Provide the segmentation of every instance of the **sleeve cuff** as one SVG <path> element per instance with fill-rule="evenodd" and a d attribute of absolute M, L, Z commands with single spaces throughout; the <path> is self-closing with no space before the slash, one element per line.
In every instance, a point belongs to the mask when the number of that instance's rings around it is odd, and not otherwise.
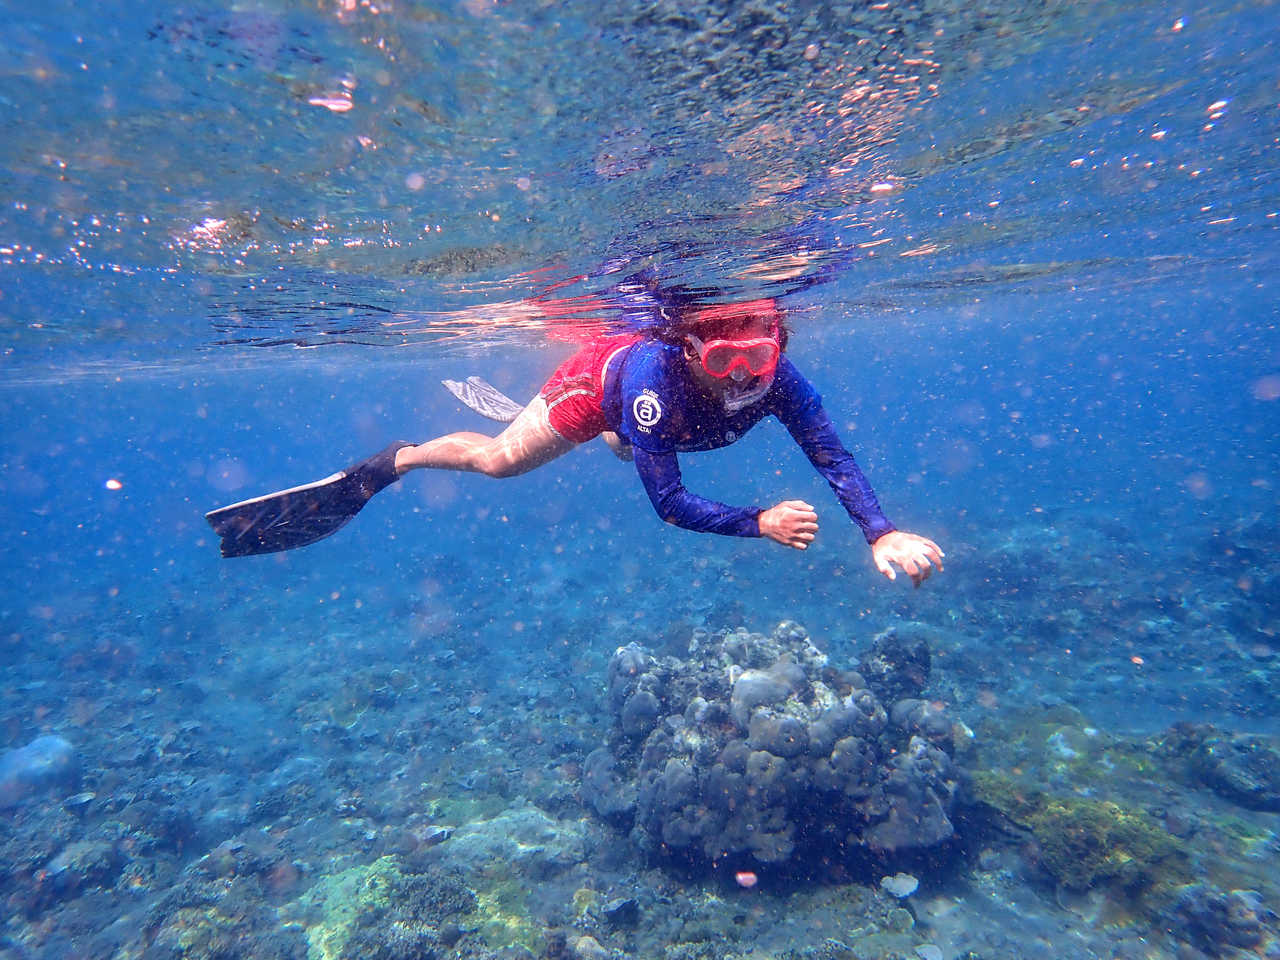
<path fill-rule="evenodd" d="M 882 516 L 865 522 L 862 526 L 864 536 L 868 544 L 871 545 L 886 533 L 895 531 L 897 528 L 886 518 Z"/>

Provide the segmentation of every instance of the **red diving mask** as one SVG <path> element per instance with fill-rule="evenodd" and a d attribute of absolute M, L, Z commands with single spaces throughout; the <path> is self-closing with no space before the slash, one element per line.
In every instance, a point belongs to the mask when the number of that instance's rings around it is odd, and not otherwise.
<path fill-rule="evenodd" d="M 770 377 L 776 371 L 780 350 L 775 324 L 769 336 L 744 339 L 714 339 L 705 343 L 692 334 L 686 334 L 687 338 L 696 349 L 704 369 L 710 376 L 721 379 L 733 376 L 738 369 L 744 372 L 733 377 L 740 380 L 747 375 L 759 377 Z"/>

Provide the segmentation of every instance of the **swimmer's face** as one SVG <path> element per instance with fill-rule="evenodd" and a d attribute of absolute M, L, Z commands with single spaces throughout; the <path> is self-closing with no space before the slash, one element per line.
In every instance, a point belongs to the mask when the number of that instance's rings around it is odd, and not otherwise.
<path fill-rule="evenodd" d="M 731 412 L 741 409 L 762 398 L 772 384 L 777 371 L 773 370 L 759 376 L 740 366 L 724 377 L 715 377 L 704 368 L 698 346 L 691 340 L 685 340 L 684 352 L 692 379 L 704 393 Z M 698 331 L 704 343 L 719 340 L 746 341 L 762 338 L 777 338 L 777 323 L 773 317 L 743 316 L 719 322 L 706 331 Z"/>

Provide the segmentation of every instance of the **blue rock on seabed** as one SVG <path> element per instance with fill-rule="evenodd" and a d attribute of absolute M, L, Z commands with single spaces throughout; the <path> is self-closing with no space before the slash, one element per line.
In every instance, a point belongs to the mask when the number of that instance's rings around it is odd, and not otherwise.
<path fill-rule="evenodd" d="M 7 809 L 18 805 L 31 796 L 57 786 L 70 786 L 79 774 L 79 765 L 72 744 L 58 735 L 45 735 L 37 738 L 25 746 L 11 750 L 0 757 L 0 809 Z"/>

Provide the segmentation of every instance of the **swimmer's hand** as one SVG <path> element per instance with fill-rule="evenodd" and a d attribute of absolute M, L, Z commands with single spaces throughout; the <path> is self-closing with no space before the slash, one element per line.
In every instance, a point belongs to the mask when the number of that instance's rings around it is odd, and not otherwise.
<path fill-rule="evenodd" d="M 788 500 L 762 512 L 758 518 L 761 536 L 770 539 L 779 544 L 801 550 L 805 550 L 815 538 L 818 528 L 818 518 L 813 506 L 801 500 Z"/>
<path fill-rule="evenodd" d="M 931 575 L 935 566 L 939 573 L 943 571 L 942 559 L 945 555 L 937 544 L 927 538 L 902 531 L 891 531 L 878 538 L 872 546 L 874 562 L 878 570 L 890 580 L 896 580 L 895 564 L 909 576 L 916 588 Z"/>
<path fill-rule="evenodd" d="M 634 460 L 634 453 L 630 443 L 615 432 L 609 431 L 603 431 L 601 436 L 605 443 L 618 459 L 624 462 L 630 462 Z"/>

